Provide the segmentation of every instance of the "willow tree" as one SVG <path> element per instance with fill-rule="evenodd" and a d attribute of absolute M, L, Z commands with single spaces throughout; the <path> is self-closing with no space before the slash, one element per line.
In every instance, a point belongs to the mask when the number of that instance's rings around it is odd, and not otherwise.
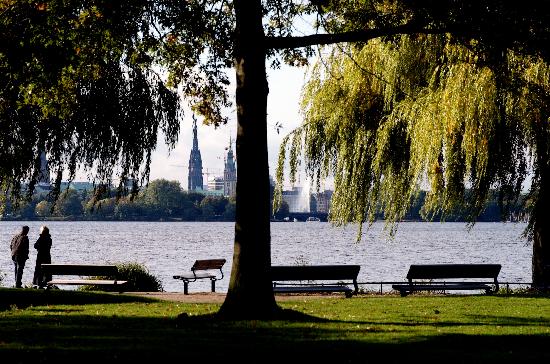
<path fill-rule="evenodd" d="M 544 278 L 544 267 L 550 265 L 550 234 L 545 209 L 549 206 L 550 168 L 550 65 L 540 56 L 527 55 L 519 50 L 492 47 L 477 40 L 467 40 L 447 35 L 402 35 L 383 40 L 373 40 L 362 46 L 334 47 L 314 68 L 304 91 L 302 102 L 304 124 L 285 139 L 282 146 L 278 175 L 281 180 L 286 149 L 289 143 L 291 168 L 295 175 L 302 150 L 307 172 L 317 183 L 329 176 L 335 176 L 335 185 L 330 214 L 331 220 L 338 224 L 350 222 L 371 223 L 383 212 L 391 234 L 423 189 L 428 190 L 422 212 L 428 220 L 438 213 L 443 219 L 461 209 L 472 225 L 483 210 L 492 189 L 497 190 L 503 214 L 520 196 L 528 171 L 533 171 L 530 193 L 531 209 L 526 235 L 534 239 L 533 250 L 532 279 L 534 287 L 548 284 L 548 277 Z"/>
<path fill-rule="evenodd" d="M 508 16 L 513 7 L 496 1 L 464 2 L 454 0 L 440 1 L 359 0 L 355 1 L 307 0 L 140 0 L 129 2 L 116 2 L 105 0 L 0 0 L 0 120 L 3 133 L 0 140 L 0 186 L 14 198 L 20 195 L 20 181 L 28 181 L 28 194 L 38 179 L 39 154 L 44 150 L 57 174 L 57 187 L 65 169 L 71 177 L 81 167 L 89 171 L 99 184 L 109 182 L 113 173 L 122 179 L 148 180 L 151 151 L 155 148 L 159 131 L 163 131 L 167 145 L 174 146 L 181 119 L 179 95 L 209 124 L 218 125 L 226 121 L 225 109 L 232 105 L 228 69 L 234 68 L 237 123 L 236 153 L 238 169 L 234 255 L 228 292 L 220 313 L 228 317 L 268 317 L 277 313 L 270 277 L 270 193 L 267 148 L 267 95 L 266 60 L 275 67 L 282 62 L 294 65 L 306 64 L 312 45 L 364 41 L 382 36 L 404 33 L 476 32 L 480 34 L 508 34 L 510 42 L 517 43 L 526 39 L 544 40 L 547 22 L 538 2 L 531 10 L 523 1 L 519 10 L 530 9 L 518 22 Z M 295 25 L 304 17 L 317 19 L 310 35 L 296 36 Z M 530 46 L 545 48 L 546 42 L 531 41 Z"/>

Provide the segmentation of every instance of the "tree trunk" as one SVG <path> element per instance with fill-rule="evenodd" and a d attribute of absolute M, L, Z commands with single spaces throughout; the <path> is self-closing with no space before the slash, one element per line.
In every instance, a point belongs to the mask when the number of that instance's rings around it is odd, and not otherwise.
<path fill-rule="evenodd" d="M 236 0 L 234 2 L 236 18 L 236 47 L 235 52 L 237 120 L 238 124 L 236 146 L 237 170 L 236 218 L 233 263 L 227 296 L 218 314 L 222 317 L 233 319 L 256 319 L 273 317 L 279 311 L 274 296 L 269 272 L 271 265 L 270 228 L 269 171 L 267 145 L 267 103 L 268 87 L 265 64 L 266 60 L 265 41 L 262 24 L 261 0 Z"/>
<path fill-rule="evenodd" d="M 534 219 L 533 228 L 533 245 L 532 268 L 532 283 L 533 287 L 550 287 L 550 225 L 547 219 L 547 211 L 550 206 L 550 193 L 549 189 L 550 177 L 550 167 L 547 152 L 546 150 L 542 151 L 538 150 L 538 164 L 540 176 L 538 194 L 533 211 L 534 216 L 530 217 Z"/>

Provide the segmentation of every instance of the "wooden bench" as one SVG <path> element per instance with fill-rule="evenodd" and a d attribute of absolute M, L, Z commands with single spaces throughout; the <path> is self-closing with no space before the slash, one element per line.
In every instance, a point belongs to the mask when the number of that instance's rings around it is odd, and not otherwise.
<path fill-rule="evenodd" d="M 328 293 L 339 292 L 343 292 L 347 298 L 358 293 L 358 288 L 357 277 L 360 269 L 360 265 L 317 265 L 313 266 L 271 266 L 271 279 L 273 283 L 273 289 L 274 293 L 309 293 L 324 292 Z M 311 282 L 318 281 L 328 281 L 331 283 L 303 283 L 303 281 Z M 290 281 L 300 282 L 298 283 L 286 283 Z M 353 291 L 348 285 L 353 284 Z"/>
<path fill-rule="evenodd" d="M 485 290 L 487 294 L 498 291 L 499 287 L 497 278 L 501 268 L 501 264 L 429 264 L 427 265 L 411 265 L 407 274 L 408 284 L 396 284 L 392 285 L 393 289 L 398 290 L 402 296 L 417 291 L 436 291 L 459 290 Z M 458 282 L 454 281 L 439 281 L 435 283 L 430 280 L 453 279 L 477 279 L 481 278 L 492 279 L 492 281 L 462 281 Z M 419 281 L 415 280 L 428 280 L 431 282 Z"/>
<path fill-rule="evenodd" d="M 118 268 L 114 265 L 82 264 L 43 264 L 41 265 L 44 276 L 52 276 L 52 279 L 46 282 L 46 289 L 59 285 L 85 285 L 110 286 L 121 292 L 123 291 L 127 281 L 117 279 L 118 273 Z M 111 277 L 111 279 L 82 279 L 81 276 L 102 277 Z M 77 276 L 80 278 L 64 279 L 60 279 L 53 277 L 58 275 L 67 276 Z"/>
<path fill-rule="evenodd" d="M 215 293 L 215 281 L 223 279 L 224 275 L 222 269 L 222 268 L 226 261 L 225 259 L 210 259 L 206 260 L 196 260 L 191 269 L 191 274 L 174 275 L 172 278 L 182 280 L 184 284 L 184 294 L 188 295 L 188 283 L 196 281 L 200 279 L 210 279 L 211 283 L 211 291 Z M 214 271 L 219 270 L 220 277 L 218 277 L 218 272 Z"/>

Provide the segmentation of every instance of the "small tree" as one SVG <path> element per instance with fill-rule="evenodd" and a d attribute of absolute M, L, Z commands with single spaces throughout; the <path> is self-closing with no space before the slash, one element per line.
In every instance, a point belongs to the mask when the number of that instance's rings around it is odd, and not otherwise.
<path fill-rule="evenodd" d="M 42 217 L 47 217 L 51 215 L 51 205 L 48 201 L 44 200 L 42 200 L 36 205 L 35 210 L 36 215 Z"/>

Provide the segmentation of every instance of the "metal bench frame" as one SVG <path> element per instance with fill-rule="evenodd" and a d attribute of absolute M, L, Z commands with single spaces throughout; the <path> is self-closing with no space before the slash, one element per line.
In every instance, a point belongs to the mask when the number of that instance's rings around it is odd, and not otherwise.
<path fill-rule="evenodd" d="M 458 290 L 485 290 L 488 295 L 499 290 L 498 275 L 501 268 L 501 264 L 427 264 L 425 265 L 411 265 L 407 274 L 408 284 L 393 284 L 392 288 L 399 291 L 401 296 L 405 296 L 416 291 L 435 291 Z M 432 284 L 431 280 L 454 279 L 466 279 L 469 278 L 492 278 L 493 282 L 481 281 L 438 281 Z M 428 280 L 431 282 L 419 282 L 415 280 Z"/>
<path fill-rule="evenodd" d="M 123 292 L 125 286 L 127 281 L 117 279 L 118 273 L 118 268 L 114 265 L 88 264 L 41 264 L 43 274 L 46 276 L 52 276 L 52 280 L 46 282 L 46 289 L 51 289 L 52 286 L 63 285 L 87 285 L 108 286 L 112 286 L 118 289 L 119 292 Z M 91 276 L 100 277 L 102 276 L 113 277 L 113 279 L 62 279 L 54 278 L 53 276 L 59 276 L 59 275 L 68 276 Z"/>
<path fill-rule="evenodd" d="M 360 265 L 316 265 L 312 266 L 271 266 L 271 277 L 274 293 L 313 293 L 324 292 L 328 293 L 343 292 L 347 298 L 358 293 L 358 288 L 357 277 L 360 269 Z M 335 283 L 302 283 L 304 281 L 338 281 Z M 291 281 L 300 282 L 300 283 L 286 283 Z M 348 285 L 353 284 L 353 291 Z"/>
<path fill-rule="evenodd" d="M 222 269 L 227 259 L 209 259 L 207 260 L 196 260 L 191 269 L 191 274 L 174 275 L 173 278 L 175 279 L 182 280 L 184 284 L 184 294 L 187 295 L 188 293 L 188 286 L 190 282 L 194 282 L 200 279 L 210 279 L 211 283 L 211 291 L 215 293 L 215 284 L 217 280 L 223 279 L 224 275 Z M 215 271 L 218 270 L 220 275 L 218 278 L 217 272 L 213 273 L 212 271 Z"/>

